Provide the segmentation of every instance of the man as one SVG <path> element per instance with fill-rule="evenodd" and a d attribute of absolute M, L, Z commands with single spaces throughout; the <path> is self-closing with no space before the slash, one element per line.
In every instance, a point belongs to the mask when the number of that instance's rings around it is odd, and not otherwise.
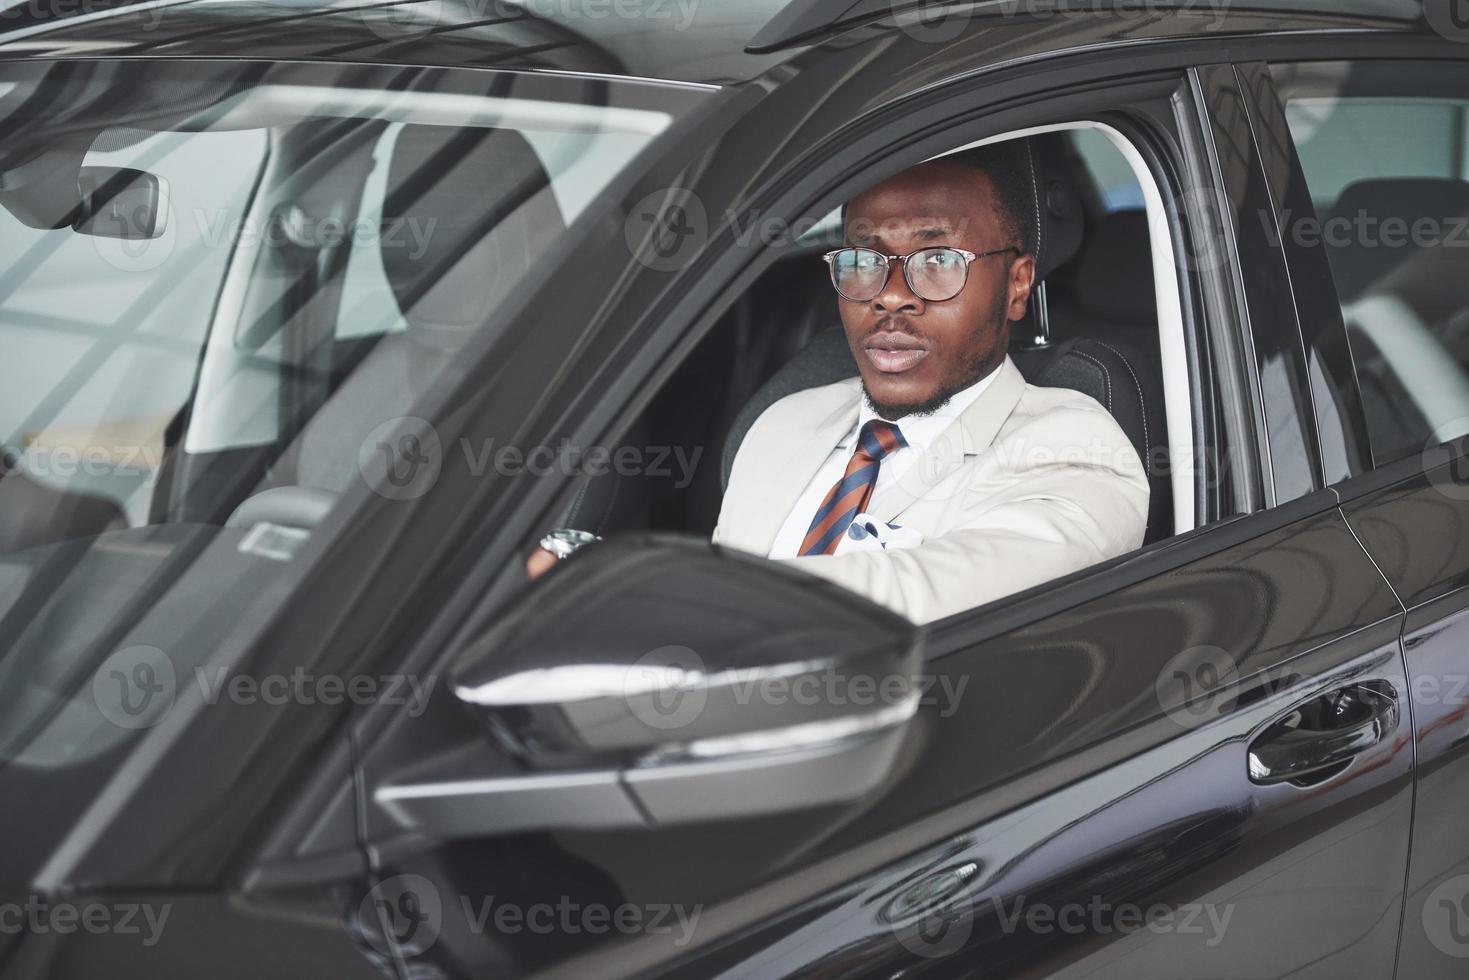
<path fill-rule="evenodd" d="M 1028 385 L 1007 356 L 1011 323 L 1025 316 L 1035 268 L 1029 239 L 1030 187 L 1020 144 L 1001 144 L 917 165 L 849 201 L 843 220 L 848 246 L 826 256 L 859 377 L 795 393 L 775 403 L 755 421 L 738 450 L 713 538 L 716 543 L 791 563 L 869 597 L 919 623 L 935 620 L 1074 571 L 1140 546 L 1146 523 L 1148 487 L 1137 453 L 1109 413 L 1083 393 Z"/>

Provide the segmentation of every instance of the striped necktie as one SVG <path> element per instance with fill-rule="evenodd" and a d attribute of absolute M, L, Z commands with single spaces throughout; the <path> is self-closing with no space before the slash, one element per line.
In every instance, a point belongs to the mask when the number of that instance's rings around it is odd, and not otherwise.
<path fill-rule="evenodd" d="M 880 419 L 872 419 L 863 425 L 858 438 L 858 445 L 842 477 L 825 496 L 810 525 L 799 551 L 799 556 L 831 554 L 856 515 L 864 511 L 873 493 L 882 459 L 907 444 L 898 427 Z"/>

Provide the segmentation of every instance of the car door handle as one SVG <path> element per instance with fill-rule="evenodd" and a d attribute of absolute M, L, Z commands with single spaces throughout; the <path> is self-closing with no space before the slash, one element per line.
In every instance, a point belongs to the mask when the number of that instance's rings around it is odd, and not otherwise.
<path fill-rule="evenodd" d="M 1399 715 L 1398 694 L 1386 681 L 1368 681 L 1335 690 L 1297 706 L 1268 727 L 1250 745 L 1248 757 L 1249 776 L 1253 783 L 1264 785 L 1290 781 L 1308 785 L 1312 776 L 1328 777 L 1364 751 L 1388 737 L 1397 728 Z"/>

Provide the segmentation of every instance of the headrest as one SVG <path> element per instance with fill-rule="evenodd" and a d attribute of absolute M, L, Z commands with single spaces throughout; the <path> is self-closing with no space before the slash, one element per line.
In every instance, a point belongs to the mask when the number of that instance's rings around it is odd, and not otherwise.
<path fill-rule="evenodd" d="M 1142 325 L 1157 322 L 1148 220 L 1145 210 L 1115 211 L 1099 221 L 1089 237 L 1078 264 L 1076 275 L 1076 300 L 1085 313 L 1119 324 Z"/>
<path fill-rule="evenodd" d="M 1027 162 L 1031 179 L 1033 212 L 1032 235 L 1036 264 L 1036 281 L 1041 282 L 1075 256 L 1083 239 L 1083 212 L 1071 182 L 1071 169 L 1068 164 L 1069 146 L 1064 133 L 1049 133 L 1025 138 Z"/>
<path fill-rule="evenodd" d="M 1456 227 L 1454 219 L 1469 215 L 1469 182 L 1444 178 L 1375 178 L 1356 182 L 1345 188 L 1323 222 L 1323 234 L 1338 290 L 1344 302 L 1358 297 L 1409 258 L 1463 241 L 1464 229 Z M 1414 224 L 1425 222 L 1416 232 Z"/>
<path fill-rule="evenodd" d="M 409 124 L 399 134 L 392 154 L 383 209 L 382 257 L 385 271 L 412 335 L 458 347 L 464 335 L 486 319 L 566 225 L 551 189 L 549 176 L 524 136 L 512 130 Z"/>
<path fill-rule="evenodd" d="M 1083 213 L 1070 180 L 1069 145 L 1063 133 L 1047 133 L 956 151 L 952 156 L 979 167 L 1002 166 L 1006 172 L 1004 182 L 1014 182 L 1019 205 L 1024 211 L 1036 267 L 1036 281 L 1040 282 L 1075 256 L 1083 237 Z"/>

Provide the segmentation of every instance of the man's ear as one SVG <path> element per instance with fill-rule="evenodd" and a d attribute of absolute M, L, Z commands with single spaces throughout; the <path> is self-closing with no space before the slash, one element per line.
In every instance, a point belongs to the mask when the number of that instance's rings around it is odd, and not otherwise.
<path fill-rule="evenodd" d="M 1009 268 L 1007 317 L 1011 321 L 1019 321 L 1025 317 L 1027 310 L 1035 273 L 1035 261 L 1032 255 L 1026 254 L 1014 260 Z"/>

